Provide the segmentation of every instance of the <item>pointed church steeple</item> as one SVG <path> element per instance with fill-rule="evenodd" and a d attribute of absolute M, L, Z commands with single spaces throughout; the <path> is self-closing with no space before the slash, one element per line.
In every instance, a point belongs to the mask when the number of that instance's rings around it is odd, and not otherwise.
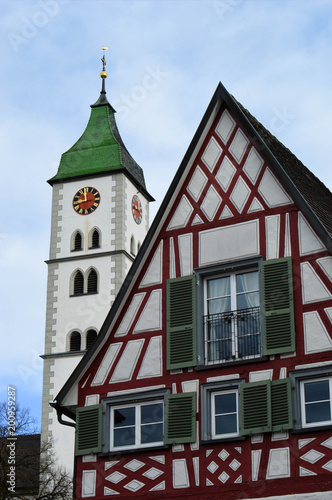
<path fill-rule="evenodd" d="M 95 103 L 91 105 L 91 112 L 89 121 L 85 130 L 82 135 L 74 145 L 62 155 L 57 174 L 48 181 L 51 185 L 62 180 L 92 175 L 123 171 L 136 185 L 139 190 L 145 193 L 151 202 L 153 199 L 146 190 L 143 170 L 132 157 L 125 146 L 118 130 L 115 118 L 115 110 L 109 102 L 106 96 L 105 81 L 107 77 L 107 73 L 105 69 L 106 64 L 105 53 L 102 58 L 103 68 L 100 74 L 102 81 L 102 87 L 99 98 Z"/>

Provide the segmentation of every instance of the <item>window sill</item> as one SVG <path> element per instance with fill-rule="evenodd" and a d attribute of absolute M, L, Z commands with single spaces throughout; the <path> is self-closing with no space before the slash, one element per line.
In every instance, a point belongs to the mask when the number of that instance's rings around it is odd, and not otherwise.
<path fill-rule="evenodd" d="M 80 297 L 88 295 L 93 295 L 98 294 L 98 291 L 94 292 L 88 292 L 82 293 L 72 294 L 70 295 L 71 299 L 73 297 Z"/>
<path fill-rule="evenodd" d="M 237 359 L 239 360 L 235 360 L 219 363 L 204 365 L 197 365 L 194 369 L 195 371 L 210 370 L 210 369 L 226 367 L 239 365 L 257 363 L 263 362 L 268 360 L 268 356 L 262 356 L 262 357 L 243 360 Z"/>
<path fill-rule="evenodd" d="M 146 451 L 150 453 L 155 451 L 168 449 L 170 445 L 160 445 L 162 446 L 158 446 L 154 447 L 155 446 L 147 447 L 142 447 L 133 449 L 119 450 L 115 450 L 104 452 L 98 453 L 98 456 L 102 457 L 113 456 L 117 456 L 125 454 L 127 454 L 142 453 Z"/>
<path fill-rule="evenodd" d="M 216 439 L 202 440 L 201 439 L 200 444 L 205 445 L 210 445 L 218 443 L 232 442 L 237 441 L 235 442 L 241 441 L 245 441 L 246 437 L 244 436 L 236 436 L 238 437 L 224 438 Z"/>
<path fill-rule="evenodd" d="M 314 426 L 309 428 L 309 427 L 294 429 L 293 429 L 289 432 L 292 434 L 297 434 L 315 432 L 313 433 L 320 431 L 331 431 L 332 425 L 326 425 L 322 426 Z"/>

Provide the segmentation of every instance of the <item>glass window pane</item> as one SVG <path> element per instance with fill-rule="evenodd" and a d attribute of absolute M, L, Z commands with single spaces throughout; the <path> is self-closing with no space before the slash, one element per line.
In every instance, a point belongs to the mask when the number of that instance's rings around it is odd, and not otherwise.
<path fill-rule="evenodd" d="M 208 314 L 211 315 L 220 313 L 231 310 L 231 298 L 229 297 L 224 297 L 226 298 L 210 299 L 208 301 Z"/>
<path fill-rule="evenodd" d="M 128 408 L 123 408 L 114 410 L 114 427 L 119 428 L 117 427 L 122 427 L 126 426 L 135 425 L 135 407 L 126 407 Z"/>
<path fill-rule="evenodd" d="M 233 414 L 229 415 L 219 416 L 215 417 L 216 433 L 216 435 L 219 435 L 231 433 L 236 433 L 237 431 L 237 416 L 236 414 Z"/>
<path fill-rule="evenodd" d="M 323 381 L 311 382 L 305 383 L 304 387 L 305 391 L 305 402 L 321 401 L 330 399 L 329 383 L 328 379 Z"/>
<path fill-rule="evenodd" d="M 162 422 L 163 420 L 163 406 L 162 402 L 157 404 L 153 404 L 145 405 L 141 406 L 141 424 L 156 422 Z"/>
<path fill-rule="evenodd" d="M 242 273 L 236 275 L 236 283 L 237 293 L 246 292 L 248 291 L 259 290 L 259 280 L 258 271 L 254 271 L 252 272 Z"/>
<path fill-rule="evenodd" d="M 306 405 L 306 423 L 322 422 L 331 420 L 330 402 L 320 402 L 318 403 L 310 403 Z"/>
<path fill-rule="evenodd" d="M 128 427 L 126 428 L 120 428 L 114 429 L 114 447 L 126 446 L 135 444 L 135 427 Z"/>
<path fill-rule="evenodd" d="M 157 424 L 153 424 L 143 425 L 141 428 L 141 443 L 144 444 L 149 443 L 162 442 L 163 440 L 163 423 L 159 423 Z"/>
<path fill-rule="evenodd" d="M 237 309 L 245 309 L 259 306 L 259 292 L 250 292 L 248 293 L 242 293 L 237 295 Z"/>
<path fill-rule="evenodd" d="M 222 277 L 209 280 L 208 279 L 207 286 L 207 296 L 208 298 L 219 297 L 223 297 L 230 294 L 230 278 L 231 277 L 227 276 L 226 277 Z"/>
<path fill-rule="evenodd" d="M 215 414 L 218 415 L 228 413 L 236 412 L 236 394 L 234 393 L 229 394 L 216 395 L 215 398 Z"/>

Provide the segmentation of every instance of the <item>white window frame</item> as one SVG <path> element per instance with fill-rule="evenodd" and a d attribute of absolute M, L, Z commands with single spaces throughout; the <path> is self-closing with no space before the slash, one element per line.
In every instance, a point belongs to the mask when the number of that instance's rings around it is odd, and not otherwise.
<path fill-rule="evenodd" d="M 218 381 L 201 384 L 201 438 L 203 442 L 220 441 L 225 441 L 243 439 L 240 433 L 240 409 L 239 400 L 240 384 L 245 383 L 245 379 L 234 378 L 226 381 Z M 215 409 L 214 396 L 220 394 L 229 394 L 232 393 L 237 393 L 237 432 L 235 433 L 216 434 L 215 429 Z"/>
<path fill-rule="evenodd" d="M 165 448 L 167 447 L 164 442 L 165 422 L 165 396 L 171 391 L 167 388 L 159 388 L 157 389 L 148 389 L 140 391 L 133 391 L 114 393 L 114 395 L 109 394 L 109 397 L 102 399 L 103 411 L 105 417 L 103 420 L 103 442 L 102 453 L 108 454 L 112 454 L 120 452 L 130 452 L 137 449 L 160 448 Z M 163 405 L 163 440 L 158 442 L 140 444 L 140 437 L 135 431 L 135 445 L 113 446 L 113 420 L 114 410 L 129 407 L 135 407 L 139 408 L 144 405 L 153 404 L 161 404 Z M 137 429 L 137 418 L 135 424 L 135 429 Z"/>
<path fill-rule="evenodd" d="M 156 423 L 163 423 L 163 436 L 164 434 L 164 424 L 165 420 L 164 415 L 164 400 L 157 400 L 155 401 L 145 401 L 140 403 L 132 404 L 126 404 L 111 406 L 110 411 L 110 450 L 113 451 L 128 449 L 132 449 L 147 448 L 163 445 L 163 440 L 155 442 L 145 443 L 145 444 L 141 442 L 142 432 L 142 426 L 149 424 L 141 424 L 141 408 L 148 405 L 155 404 L 161 404 L 163 408 L 163 421 L 157 421 Z M 135 444 L 131 444 L 122 446 L 115 446 L 113 438 L 114 436 L 114 412 L 125 408 L 135 408 Z"/>
<path fill-rule="evenodd" d="M 263 336 L 261 314 L 261 293 L 260 268 L 261 258 L 257 259 L 252 259 L 209 268 L 202 268 L 195 271 L 198 286 L 197 301 L 197 341 L 198 365 L 205 366 L 210 366 L 228 363 L 241 362 L 244 360 L 257 359 L 263 357 L 262 350 Z M 235 283 L 237 273 L 238 274 L 248 273 L 258 271 L 259 283 L 258 291 L 260 295 L 259 306 L 260 310 L 259 314 L 260 318 L 260 352 L 252 355 L 247 355 L 243 357 L 238 357 L 238 339 L 232 325 L 232 357 L 229 359 L 224 359 L 208 360 L 208 355 L 206 351 L 206 330 L 203 324 L 203 317 L 208 315 L 207 300 L 207 283 L 209 280 L 225 276 L 232 276 Z M 237 311 L 236 300 L 237 296 L 235 287 L 235 293 L 233 299 L 231 311 Z"/>
<path fill-rule="evenodd" d="M 332 377 L 324 377 L 322 378 L 317 378 L 301 380 L 300 383 L 300 389 L 301 411 L 301 422 L 303 428 L 310 428 L 320 426 L 332 425 Z M 330 413 L 331 417 L 330 420 L 327 420 L 310 423 L 306 423 L 306 404 L 310 404 L 305 401 L 305 395 L 304 388 L 305 384 L 310 383 L 321 382 L 324 381 L 329 381 L 329 391 L 330 399 L 325 401 L 329 401 L 330 405 Z M 316 403 L 320 401 L 314 402 Z"/>
<path fill-rule="evenodd" d="M 226 390 L 211 392 L 211 435 L 212 439 L 219 439 L 237 437 L 239 436 L 239 392 L 237 388 L 232 390 Z M 236 423 L 237 431 L 234 433 L 231 432 L 222 434 L 217 434 L 216 431 L 215 420 L 216 415 L 215 408 L 215 396 L 222 395 L 228 395 L 231 394 L 236 394 Z M 224 416 L 228 413 L 223 413 Z M 233 412 L 230 414 L 234 414 Z"/>

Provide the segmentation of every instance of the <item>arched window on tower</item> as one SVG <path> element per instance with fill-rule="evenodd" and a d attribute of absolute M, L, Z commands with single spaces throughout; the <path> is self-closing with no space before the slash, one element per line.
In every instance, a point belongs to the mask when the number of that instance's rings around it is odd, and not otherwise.
<path fill-rule="evenodd" d="M 130 244 L 130 252 L 132 255 L 136 255 L 135 240 L 134 236 L 132 234 Z"/>
<path fill-rule="evenodd" d="M 95 340 L 97 336 L 97 332 L 95 330 L 91 329 L 89 330 L 88 331 L 86 337 L 86 348 L 87 350 L 91 347 Z"/>
<path fill-rule="evenodd" d="M 73 241 L 72 250 L 73 251 L 78 251 L 82 250 L 82 236 L 80 232 L 78 230 L 75 234 Z"/>
<path fill-rule="evenodd" d="M 84 293 L 84 278 L 82 272 L 78 270 L 75 275 L 74 277 L 73 288 L 73 295 L 79 295 Z"/>
<path fill-rule="evenodd" d="M 77 331 L 75 331 L 71 333 L 70 338 L 70 344 L 69 349 L 71 352 L 76 351 L 80 351 L 81 349 L 81 336 L 79 332 Z"/>
<path fill-rule="evenodd" d="M 91 269 L 88 274 L 87 281 L 87 293 L 96 293 L 98 290 L 98 281 L 97 272 L 93 269 Z"/>
<path fill-rule="evenodd" d="M 92 233 L 91 244 L 90 248 L 99 248 L 100 246 L 100 235 L 98 230 L 96 229 L 94 229 Z"/>
<path fill-rule="evenodd" d="M 141 246 L 140 240 L 139 242 L 138 240 L 137 247 L 137 252 L 138 252 Z"/>

